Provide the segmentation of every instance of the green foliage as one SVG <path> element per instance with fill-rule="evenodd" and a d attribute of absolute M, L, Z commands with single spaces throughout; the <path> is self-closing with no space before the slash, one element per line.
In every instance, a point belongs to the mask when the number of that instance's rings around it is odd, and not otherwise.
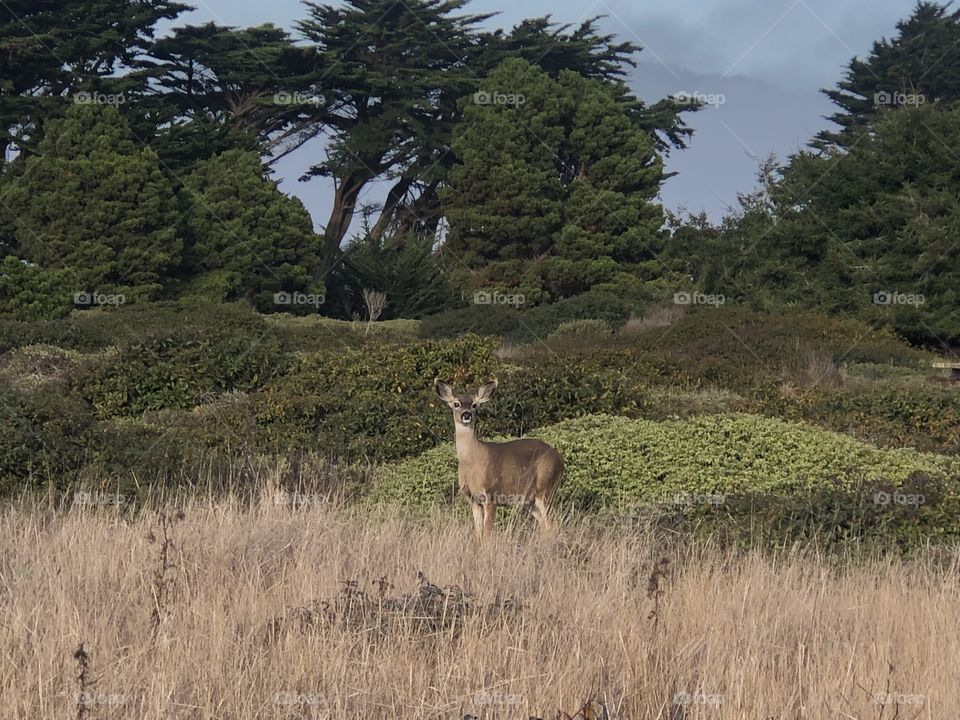
<path fill-rule="evenodd" d="M 209 301 L 220 302 L 247 298 L 261 311 L 308 311 L 317 309 L 298 305 L 278 306 L 274 301 L 274 293 L 281 292 L 323 295 L 323 287 L 313 282 L 318 245 L 310 217 L 300 201 L 278 191 L 276 182 L 265 178 L 265 169 L 256 153 L 230 150 L 200 163 L 184 182 L 183 201 L 189 209 L 185 218 L 185 245 L 181 273 L 190 282 L 183 292 L 203 296 Z"/>
<path fill-rule="evenodd" d="M 281 375 L 293 359 L 276 337 L 252 335 L 228 330 L 221 330 L 200 338 L 174 333 L 167 337 L 148 341 L 122 349 L 115 357 L 94 371 L 84 384 L 83 394 L 92 403 L 100 417 L 136 416 L 146 411 L 167 408 L 188 408 L 228 391 L 245 391 L 255 389 L 274 376 Z"/>
<path fill-rule="evenodd" d="M 912 446 L 919 449 L 960 455 L 960 388 L 926 382 L 921 380 L 872 383 L 868 384 L 851 383 L 850 387 L 835 392 L 815 392 L 801 395 L 781 414 L 802 418 L 874 443 L 893 447 Z"/>
<path fill-rule="evenodd" d="M 173 19 L 189 6 L 167 0 L 59 0 L 55 3 L 38 3 L 31 0 L 11 0 L 4 2 L 0 14 L 0 79 L 0 173 L 4 170 L 6 150 L 12 143 L 32 154 L 42 139 L 45 123 L 61 113 L 69 96 L 79 91 L 132 92 L 142 84 L 128 76 L 119 76 L 118 69 L 133 66 L 136 57 L 148 46 L 158 21 Z"/>
<path fill-rule="evenodd" d="M 818 148 L 852 148 L 881 112 L 901 106 L 914 104 L 949 103 L 960 99 L 960 78 L 953 76 L 960 64 L 960 11 L 950 11 L 949 5 L 920 0 L 909 17 L 897 23 L 898 33 L 894 38 L 876 41 L 868 57 L 853 57 L 838 87 L 823 91 L 838 107 L 839 111 L 829 118 L 841 129 L 821 131 L 813 144 Z"/>
<path fill-rule="evenodd" d="M 778 190 L 778 202 L 786 208 L 768 245 L 774 251 L 769 265 L 761 265 L 759 283 L 766 287 L 781 285 L 776 294 L 780 301 L 859 317 L 875 324 L 885 324 L 914 342 L 950 343 L 960 338 L 960 318 L 956 312 L 960 282 L 960 257 L 950 250 L 960 213 L 958 197 L 960 170 L 960 108 L 931 106 L 883 112 L 871 128 L 872 132 L 847 153 L 820 158 L 801 153 L 793 159 Z M 807 278 L 808 289 L 784 285 L 768 268 L 778 263 Z"/>
<path fill-rule="evenodd" d="M 502 303 L 473 303 L 467 307 L 440 313 L 423 319 L 421 331 L 425 337 L 454 337 L 468 332 L 505 337 L 512 342 L 533 343 L 542 340 L 564 323 L 580 320 L 596 320 L 605 322 L 611 329 L 620 326 L 632 315 L 639 314 L 649 301 L 642 294 L 621 286 L 602 286 L 557 302 L 528 308 L 524 304 L 518 308 Z M 486 293 L 492 299 L 495 293 Z M 509 294 L 522 294 L 510 290 Z"/>
<path fill-rule="evenodd" d="M 197 163 L 229 150 L 256 148 L 266 154 L 278 139 L 295 125 L 300 126 L 317 111 L 307 77 L 314 68 L 312 48 L 295 46 L 288 32 L 269 24 L 246 28 L 226 27 L 209 22 L 202 25 L 177 27 L 151 44 L 149 55 L 140 59 L 135 76 L 148 81 L 151 91 L 137 97 L 133 122 L 139 136 L 148 139 L 166 166 L 178 176 L 189 172 Z M 311 136 L 305 132 L 302 137 L 287 137 L 286 151 L 291 151 Z"/>
<path fill-rule="evenodd" d="M 332 268 L 364 187 L 378 176 L 396 175 L 402 190 L 391 195 L 397 203 L 416 180 L 435 190 L 454 117 L 450 111 L 454 99 L 470 91 L 474 75 L 465 59 L 470 51 L 474 26 L 487 16 L 455 14 L 466 3 L 461 0 L 440 3 L 424 0 L 397 3 L 390 0 L 355 0 L 337 5 L 307 3 L 308 17 L 298 24 L 298 30 L 316 48 L 317 64 L 313 78 L 323 97 L 323 112 L 319 114 L 317 127 L 327 130 L 329 138 L 325 161 L 312 165 L 306 176 L 334 177 L 337 188 L 329 221 L 325 224 L 320 272 L 326 273 Z M 440 216 L 431 212 L 427 224 L 435 229 Z M 387 205 L 387 220 L 396 205 Z"/>
<path fill-rule="evenodd" d="M 638 314 L 646 304 L 640 298 L 600 287 L 550 304 L 541 305 L 522 312 L 518 319 L 519 327 L 508 336 L 514 340 L 522 342 L 536 342 L 546 337 L 566 322 L 581 320 L 593 320 L 604 321 L 612 328 L 622 325 L 631 315 Z"/>
<path fill-rule="evenodd" d="M 940 488 L 924 511 L 942 521 L 956 508 L 960 486 L 960 459 L 908 450 L 882 450 L 845 436 L 797 424 L 751 415 L 713 415 L 679 421 L 655 422 L 600 415 L 581 418 L 546 427 L 533 434 L 556 447 L 566 459 L 566 475 L 557 497 L 560 505 L 584 508 L 615 508 L 621 511 L 653 506 L 669 512 L 678 509 L 701 514 L 703 505 L 719 505 L 722 512 L 738 515 L 744 507 L 725 507 L 725 497 L 805 498 L 811 493 L 909 491 L 921 473 L 935 480 Z M 372 497 L 421 507 L 444 502 L 456 480 L 456 454 L 451 442 L 415 457 L 385 467 Z M 945 528 L 953 536 L 960 534 L 955 515 Z M 885 510 L 902 509 L 897 504 Z"/>
<path fill-rule="evenodd" d="M 480 92 L 461 101 L 465 124 L 454 136 L 452 147 L 460 162 L 452 170 L 444 198 L 451 229 L 444 249 L 468 268 L 484 270 L 479 279 L 460 271 L 461 284 L 503 286 L 518 261 L 523 273 L 508 286 L 521 289 L 529 270 L 539 281 L 539 288 L 556 300 L 625 277 L 655 278 L 662 270 L 655 266 L 655 255 L 661 243 L 659 229 L 663 220 L 660 207 L 652 202 L 663 178 L 663 168 L 653 140 L 630 111 L 630 101 L 620 84 L 585 78 L 571 71 L 561 71 L 556 78 L 518 58 L 504 61 L 481 81 Z"/>
<path fill-rule="evenodd" d="M 746 492 L 727 495 L 720 506 L 705 505 L 689 508 L 678 508 L 660 521 L 675 531 L 698 533 L 722 542 L 753 548 L 760 546 L 782 548 L 798 542 L 845 548 L 856 551 L 889 551 L 891 546 L 907 551 L 944 541 L 955 543 L 960 535 L 960 498 L 957 494 L 956 481 L 934 477 L 922 472 L 914 472 L 897 484 L 883 480 L 858 480 L 851 486 L 819 487 L 790 494 Z"/>
<path fill-rule="evenodd" d="M 360 348 L 341 347 L 318 353 L 301 355 L 292 372 L 268 385 L 259 399 L 258 416 L 264 441 L 269 448 L 312 448 L 338 457 L 383 459 L 402 457 L 435 445 L 445 432 L 450 421 L 448 415 L 430 411 L 440 402 L 432 390 L 433 378 L 440 376 L 459 384 L 466 382 L 477 384 L 495 374 L 494 342 L 469 335 L 454 341 L 428 341 L 399 347 L 391 343 L 368 343 Z"/>
<path fill-rule="evenodd" d="M 412 235 L 404 236 L 386 234 L 378 239 L 372 236 L 360 237 L 350 244 L 344 252 L 342 267 L 332 278 L 325 308 L 331 315 L 335 310 L 343 318 L 366 318 L 368 313 L 363 300 L 363 290 L 368 289 L 386 293 L 387 305 L 380 319 L 418 318 L 444 310 L 452 305 L 453 292 L 433 251 L 431 242 Z M 330 307 L 339 304 L 337 308 Z"/>
<path fill-rule="evenodd" d="M 548 339 L 569 338 L 574 338 L 583 337 L 597 339 L 597 335 L 601 337 L 611 335 L 611 329 L 608 323 L 602 320 L 592 319 L 583 319 L 577 320 L 567 321 L 558 326 L 548 337 Z"/>
<path fill-rule="evenodd" d="M 31 320 L 65 315 L 72 307 L 73 289 L 81 286 L 72 272 L 68 269 L 54 270 L 46 270 L 12 256 L 7 256 L 0 264 L 0 315 L 9 315 Z"/>
<path fill-rule="evenodd" d="M 0 351 L 35 344 L 49 344 L 84 352 L 93 352 L 113 346 L 124 348 L 172 336 L 201 339 L 227 331 L 247 335 L 252 343 L 269 332 L 270 327 L 262 316 L 256 315 L 249 306 L 238 304 L 211 304 L 199 302 L 155 302 L 141 305 L 123 305 L 114 309 L 96 309 L 72 314 L 56 320 L 30 321 L 10 318 L 0 319 Z"/>
<path fill-rule="evenodd" d="M 471 304 L 466 307 L 450 310 L 426 317 L 421 324 L 421 334 L 427 338 L 452 338 L 471 333 L 488 336 L 505 336 L 520 328 L 520 313 L 516 308 L 503 304 Z"/>
<path fill-rule="evenodd" d="M 4 429 L 0 441 L 0 495 L 6 495 L 21 489 L 24 480 L 31 477 L 38 479 L 53 479 L 63 487 L 86 465 L 90 445 L 96 436 L 93 419 L 82 402 L 73 397 L 66 397 L 56 388 L 42 388 L 33 392 L 22 392 L 14 389 L 5 382 L 0 382 L 0 423 Z"/>
<path fill-rule="evenodd" d="M 149 148 L 139 148 L 122 118 L 114 107 L 95 105 L 72 105 L 63 119 L 50 121 L 38 155 L 27 158 L 23 177 L 9 189 L 8 203 L 16 212 L 16 239 L 23 258 L 47 270 L 70 268 L 80 284 L 70 292 L 99 292 L 124 294 L 126 302 L 154 298 L 167 274 L 179 261 L 181 246 L 175 227 L 179 216 L 171 186 L 161 173 L 156 154 Z"/>

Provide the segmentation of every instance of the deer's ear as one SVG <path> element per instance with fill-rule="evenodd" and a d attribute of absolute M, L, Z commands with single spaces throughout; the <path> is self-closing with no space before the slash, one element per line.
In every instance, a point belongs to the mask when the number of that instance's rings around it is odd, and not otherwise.
<path fill-rule="evenodd" d="M 495 379 L 482 385 L 478 390 L 475 400 L 478 404 L 481 404 L 491 400 L 496 391 L 498 384 L 497 380 Z"/>
<path fill-rule="evenodd" d="M 434 387 L 439 397 L 446 402 L 450 402 L 454 399 L 453 392 L 451 385 L 437 377 L 434 382 Z"/>

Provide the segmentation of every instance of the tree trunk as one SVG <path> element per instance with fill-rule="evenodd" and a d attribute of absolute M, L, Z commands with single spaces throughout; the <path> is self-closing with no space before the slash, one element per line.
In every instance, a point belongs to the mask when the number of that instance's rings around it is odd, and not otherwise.
<path fill-rule="evenodd" d="M 423 237 L 434 237 L 441 217 L 441 206 L 438 191 L 440 184 L 440 180 L 433 180 L 423 191 L 419 196 L 407 205 L 397 209 L 399 231 L 406 233 L 413 233 Z"/>
<path fill-rule="evenodd" d="M 379 241 L 382 236 L 390 226 L 395 217 L 395 210 L 413 183 L 413 178 L 406 177 L 402 177 L 391 188 L 388 194 L 378 219 L 369 234 L 372 239 Z"/>
<path fill-rule="evenodd" d="M 344 238 L 350 227 L 359 195 L 366 182 L 366 177 L 356 173 L 351 173 L 337 184 L 335 193 L 334 202 L 330 217 L 323 234 L 323 245 L 320 263 L 318 280 L 324 280 L 336 264 L 337 253 Z"/>

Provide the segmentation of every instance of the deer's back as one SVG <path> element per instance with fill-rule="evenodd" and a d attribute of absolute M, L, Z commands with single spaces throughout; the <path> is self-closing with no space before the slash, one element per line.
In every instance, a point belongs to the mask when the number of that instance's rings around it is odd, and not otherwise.
<path fill-rule="evenodd" d="M 484 443 L 487 449 L 492 478 L 498 480 L 503 492 L 523 492 L 534 491 L 539 494 L 558 483 L 563 471 L 564 462 L 559 453 L 547 443 L 535 438 L 523 438 L 503 443 Z"/>

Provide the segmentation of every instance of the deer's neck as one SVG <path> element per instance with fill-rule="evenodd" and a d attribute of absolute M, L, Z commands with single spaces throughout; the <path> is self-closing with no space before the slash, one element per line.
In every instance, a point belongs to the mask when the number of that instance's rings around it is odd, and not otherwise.
<path fill-rule="evenodd" d="M 455 442 L 458 458 L 462 462 L 470 462 L 482 452 L 482 444 L 475 429 L 456 422 L 455 433 Z"/>

